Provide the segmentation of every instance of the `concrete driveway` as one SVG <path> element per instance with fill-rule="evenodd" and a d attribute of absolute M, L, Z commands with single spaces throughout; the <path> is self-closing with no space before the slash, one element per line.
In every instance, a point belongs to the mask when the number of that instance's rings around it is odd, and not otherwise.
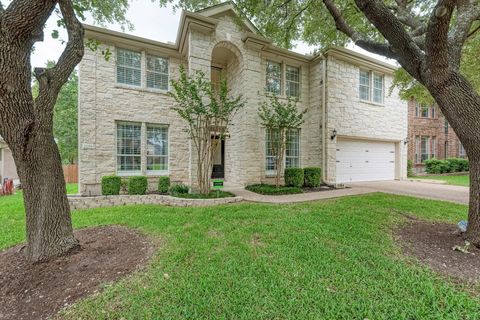
<path fill-rule="evenodd" d="M 463 204 L 468 204 L 469 198 L 469 188 L 467 187 L 430 183 L 406 180 L 407 181 L 388 181 L 366 182 L 359 182 L 346 184 L 354 189 L 370 190 L 373 192 L 380 192 L 411 196 L 428 199 L 441 200 Z"/>

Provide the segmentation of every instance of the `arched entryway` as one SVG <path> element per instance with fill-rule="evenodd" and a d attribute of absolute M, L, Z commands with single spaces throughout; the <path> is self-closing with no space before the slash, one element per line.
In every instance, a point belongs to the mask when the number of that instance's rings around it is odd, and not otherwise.
<path fill-rule="evenodd" d="M 211 69 L 211 79 L 212 85 L 215 90 L 219 89 L 221 80 L 223 79 L 227 81 L 227 85 L 231 94 L 235 96 L 241 94 L 242 71 L 241 68 L 242 54 L 236 46 L 229 42 L 220 42 L 215 45 L 212 52 Z M 212 139 L 215 139 L 218 146 L 215 151 L 213 167 L 212 178 L 219 179 L 224 179 L 228 177 L 232 170 L 232 167 L 229 167 L 230 161 L 232 154 L 228 152 L 228 147 L 229 143 L 223 140 L 219 141 L 219 137 L 212 134 Z"/>

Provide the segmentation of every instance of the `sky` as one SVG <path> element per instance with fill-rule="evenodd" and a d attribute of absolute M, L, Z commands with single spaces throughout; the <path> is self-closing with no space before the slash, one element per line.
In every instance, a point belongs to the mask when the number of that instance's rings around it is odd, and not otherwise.
<path fill-rule="evenodd" d="M 171 7 L 161 7 L 150 0 L 132 0 L 127 15 L 128 20 L 134 25 L 134 30 L 126 30 L 125 32 L 134 35 L 162 42 L 175 42 L 181 13 L 179 10 L 175 12 Z M 43 42 L 38 42 L 32 55 L 32 67 L 41 67 L 45 65 L 48 60 L 57 60 L 64 48 L 60 39 L 67 40 L 68 38 L 65 30 L 59 30 L 60 34 L 59 39 L 53 39 L 51 36 L 52 31 L 59 28 L 56 27 L 57 17 L 53 15 L 47 23 L 45 31 L 45 37 Z M 298 53 L 307 54 L 312 52 L 314 48 L 300 41 L 293 50 Z M 383 57 L 371 54 L 358 47 L 350 46 L 350 48 L 361 53 L 386 61 Z M 106 28 L 117 31 L 122 31 L 121 25 L 115 24 L 109 24 Z M 86 24 L 94 24 L 93 20 L 87 17 Z"/>

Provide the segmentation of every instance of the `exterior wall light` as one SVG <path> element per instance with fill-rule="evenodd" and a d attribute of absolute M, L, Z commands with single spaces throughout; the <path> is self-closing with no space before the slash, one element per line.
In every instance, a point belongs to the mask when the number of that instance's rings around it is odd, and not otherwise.
<path fill-rule="evenodd" d="M 336 138 L 337 134 L 337 133 L 336 129 L 334 129 L 331 136 L 331 140 L 334 140 Z"/>
<path fill-rule="evenodd" d="M 409 142 L 409 138 L 407 137 L 408 138 L 404 139 L 404 145 L 407 145 Z"/>

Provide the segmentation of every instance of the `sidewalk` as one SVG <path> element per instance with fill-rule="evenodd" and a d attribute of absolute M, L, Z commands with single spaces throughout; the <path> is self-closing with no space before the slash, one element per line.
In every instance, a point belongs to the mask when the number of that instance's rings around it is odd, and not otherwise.
<path fill-rule="evenodd" d="M 327 199 L 348 196 L 365 194 L 375 192 L 368 188 L 361 188 L 359 187 L 353 188 L 332 190 L 298 194 L 282 195 L 275 196 L 258 194 L 244 189 L 245 188 L 235 187 L 237 188 L 231 187 L 233 188 L 226 188 L 225 191 L 229 191 L 235 194 L 236 196 L 241 197 L 246 201 L 266 203 L 290 203 L 303 202 Z"/>

